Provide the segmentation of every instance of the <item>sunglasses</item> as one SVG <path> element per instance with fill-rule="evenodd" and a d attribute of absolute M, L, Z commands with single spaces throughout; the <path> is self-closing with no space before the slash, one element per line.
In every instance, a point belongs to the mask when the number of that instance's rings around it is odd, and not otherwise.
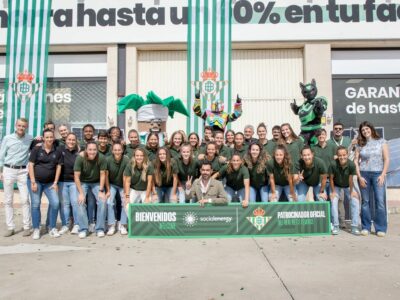
<path fill-rule="evenodd" d="M 334 128 L 334 130 L 338 131 L 342 131 L 344 129 L 342 128 Z"/>

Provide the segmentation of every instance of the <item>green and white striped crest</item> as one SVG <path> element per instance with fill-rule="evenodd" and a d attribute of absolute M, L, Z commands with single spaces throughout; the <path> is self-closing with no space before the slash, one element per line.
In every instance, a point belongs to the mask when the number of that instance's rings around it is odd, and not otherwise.
<path fill-rule="evenodd" d="M 14 131 L 15 120 L 22 117 L 29 119 L 29 133 L 33 135 L 40 135 L 46 112 L 46 90 L 48 51 L 50 29 L 51 0 L 8 0 L 8 23 L 6 69 L 5 94 L 3 129 L 3 136 Z"/>
<path fill-rule="evenodd" d="M 231 108 L 231 29 L 232 10 L 231 0 L 189 0 L 188 43 L 188 60 L 187 109 L 191 112 L 191 116 L 188 120 L 187 127 L 188 132 L 196 132 L 201 136 L 203 132 L 203 120 L 195 116 L 193 112 L 193 106 L 196 90 L 200 90 L 201 94 L 202 110 L 209 109 L 212 101 L 220 101 L 224 103 L 225 111 L 230 112 Z"/>

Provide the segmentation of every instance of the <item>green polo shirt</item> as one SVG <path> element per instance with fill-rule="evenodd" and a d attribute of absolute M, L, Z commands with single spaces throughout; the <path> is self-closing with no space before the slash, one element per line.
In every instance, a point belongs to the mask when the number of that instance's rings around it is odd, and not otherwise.
<path fill-rule="evenodd" d="M 232 156 L 233 150 L 233 149 L 224 145 L 222 145 L 221 149 L 218 150 L 218 155 L 227 158 L 227 160 L 230 160 Z M 204 154 L 206 153 L 206 149 L 205 147 L 201 147 L 198 153 L 200 154 Z"/>
<path fill-rule="evenodd" d="M 334 159 L 336 148 L 333 144 L 326 143 L 325 147 L 323 148 L 318 144 L 312 146 L 312 151 L 314 152 L 314 156 L 320 158 L 325 164 L 328 169 L 331 163 Z"/>
<path fill-rule="evenodd" d="M 242 166 L 237 170 L 232 171 L 234 172 L 229 173 L 227 172 L 228 166 L 229 165 L 224 165 L 219 171 L 219 175 L 221 179 L 226 177 L 226 185 L 230 187 L 234 190 L 237 191 L 243 188 L 244 188 L 244 179 L 250 179 L 249 171 L 246 166 Z"/>
<path fill-rule="evenodd" d="M 161 187 L 172 187 L 173 185 L 173 174 L 178 174 L 177 162 L 176 164 L 175 160 L 171 160 L 171 165 L 172 171 L 170 176 L 168 180 L 167 176 L 167 172 L 165 166 L 162 165 L 160 169 L 161 175 L 161 185 L 157 185 L 156 183 L 156 186 Z M 154 174 L 156 172 L 155 168 L 154 170 Z"/>
<path fill-rule="evenodd" d="M 103 155 L 99 153 L 98 160 L 86 160 L 82 156 L 78 155 L 75 161 L 74 167 L 74 171 L 80 172 L 80 181 L 83 183 L 99 183 L 100 179 L 100 171 L 107 171 L 107 163 L 106 159 Z"/>
<path fill-rule="evenodd" d="M 343 188 L 348 188 L 349 186 L 349 177 L 352 176 L 356 175 L 356 168 L 354 162 L 350 160 L 347 161 L 346 165 L 342 166 L 340 164 L 338 159 L 336 159 L 330 164 L 329 171 L 330 176 L 333 176 L 335 186 Z"/>
<path fill-rule="evenodd" d="M 263 148 L 266 153 L 268 153 L 272 158 L 273 154 L 274 150 L 275 150 L 276 144 L 273 140 L 268 140 L 267 143 L 263 144 Z"/>
<path fill-rule="evenodd" d="M 130 159 L 126 156 L 123 156 L 121 160 L 117 162 L 113 156 L 110 156 L 106 158 L 107 164 L 108 176 L 110 184 L 117 185 L 115 186 L 123 187 L 123 174 L 126 167 L 129 163 Z"/>
<path fill-rule="evenodd" d="M 213 170 L 213 174 L 214 174 L 220 170 L 222 166 L 226 165 L 224 164 L 219 161 L 219 157 L 218 156 L 214 156 L 216 157 L 211 161 L 212 168 Z M 204 160 L 200 160 L 199 163 L 199 168 L 200 168 L 203 161 Z"/>
<path fill-rule="evenodd" d="M 193 178 L 193 182 L 199 175 L 199 164 L 197 160 L 193 159 L 192 160 L 190 164 L 184 164 L 182 159 L 176 161 L 178 170 L 178 178 L 180 182 L 186 182 L 188 178 L 188 176 L 192 176 Z"/>
<path fill-rule="evenodd" d="M 273 159 L 272 159 L 267 162 L 267 170 L 268 174 L 273 174 L 274 178 L 275 184 L 281 186 L 285 186 L 289 185 L 289 181 L 285 175 L 283 166 L 281 166 Z M 296 172 L 295 171 L 293 164 L 290 167 L 289 173 L 292 175 Z"/>
<path fill-rule="evenodd" d="M 139 148 L 145 150 L 145 151 L 148 156 L 148 151 L 146 149 L 144 145 L 140 144 L 135 145 L 129 144 L 125 146 L 125 149 L 124 154 L 130 158 L 132 158 L 135 151 L 135 150 Z"/>
<path fill-rule="evenodd" d="M 233 150 L 233 149 L 228 147 L 224 145 L 222 145 L 221 149 L 219 151 L 219 156 L 225 157 L 228 160 L 230 160 L 232 156 Z"/>
<path fill-rule="evenodd" d="M 146 146 L 146 148 L 148 156 L 150 162 L 155 160 L 158 149 L 147 148 Z"/>
<path fill-rule="evenodd" d="M 192 157 L 197 160 L 198 156 L 200 153 L 199 152 L 199 148 L 195 148 L 197 149 L 192 149 L 192 153 L 193 153 Z"/>
<path fill-rule="evenodd" d="M 293 140 L 290 144 L 286 143 L 286 146 L 291 157 L 292 163 L 295 163 L 299 161 L 301 156 L 301 151 L 304 146 L 304 144 L 303 142 L 300 138 L 296 140 Z"/>
<path fill-rule="evenodd" d="M 268 184 L 268 172 L 266 166 L 260 173 L 256 172 L 258 171 L 257 169 L 259 164 L 258 161 L 255 165 L 254 163 L 252 169 L 248 168 L 250 176 L 250 185 L 255 188 L 258 189 L 259 189 L 263 186 L 269 185 Z"/>
<path fill-rule="evenodd" d="M 181 158 L 180 151 L 172 147 L 170 148 L 169 148 L 172 159 L 173 157 L 175 160 L 179 160 Z"/>
<path fill-rule="evenodd" d="M 107 148 L 103 151 L 100 150 L 99 145 L 98 146 L 98 152 L 104 155 L 105 156 L 111 156 L 112 154 L 112 148 L 110 144 L 107 144 L 106 147 Z"/>
<path fill-rule="evenodd" d="M 319 184 L 320 182 L 320 176 L 324 174 L 328 174 L 328 169 L 326 165 L 320 158 L 314 157 L 311 167 L 306 167 L 304 162 L 302 159 L 299 161 L 298 168 L 298 172 L 303 172 L 303 182 L 307 184 L 309 186 L 315 186 Z"/>
<path fill-rule="evenodd" d="M 125 168 L 123 175 L 129 177 L 131 177 L 131 183 L 130 185 L 131 189 L 138 191 L 145 191 L 147 188 L 148 180 L 147 182 L 147 177 L 154 174 L 154 170 L 152 164 L 149 164 L 147 170 L 146 175 L 146 179 L 144 180 L 143 181 L 141 177 L 142 173 L 142 169 L 138 169 L 136 166 L 134 170 L 132 170 L 131 164 L 128 164 Z"/>
<path fill-rule="evenodd" d="M 232 149 L 232 157 L 233 155 L 234 154 L 239 153 L 240 157 L 243 159 L 246 154 L 248 150 L 248 146 L 247 145 L 243 145 L 241 149 L 239 150 L 238 150 L 235 148 Z"/>
<path fill-rule="evenodd" d="M 339 146 L 342 146 L 346 148 L 349 148 L 351 141 L 350 137 L 344 136 L 338 141 L 335 140 L 333 136 L 326 142 L 331 145 L 335 147 L 334 148 L 335 153 L 336 155 L 336 151 Z"/>

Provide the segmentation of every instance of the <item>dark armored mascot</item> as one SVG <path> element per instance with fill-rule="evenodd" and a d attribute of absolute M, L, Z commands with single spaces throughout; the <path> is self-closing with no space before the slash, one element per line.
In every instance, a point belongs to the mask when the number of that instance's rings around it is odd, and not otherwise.
<path fill-rule="evenodd" d="M 306 144 L 313 145 L 318 143 L 317 139 L 315 136 L 316 131 L 322 128 L 321 119 L 323 115 L 327 108 L 327 101 L 325 97 L 321 96 L 317 97 L 317 92 L 318 92 L 315 79 L 312 79 L 311 83 L 306 84 L 300 83 L 301 92 L 303 96 L 306 100 L 299 107 L 296 103 L 296 99 L 291 105 L 290 103 L 292 111 L 299 116 L 301 124 L 301 130 L 300 135 L 303 139 Z"/>

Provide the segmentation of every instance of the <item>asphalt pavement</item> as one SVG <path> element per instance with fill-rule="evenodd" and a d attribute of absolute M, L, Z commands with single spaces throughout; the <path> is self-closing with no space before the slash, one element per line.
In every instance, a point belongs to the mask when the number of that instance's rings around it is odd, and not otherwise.
<path fill-rule="evenodd" d="M 93 235 L 81 241 L 76 235 L 68 234 L 56 239 L 45 234 L 36 242 L 30 237 L 23 237 L 21 232 L 9 238 L 0 237 L 0 299 L 182 299 L 400 299 L 400 215 L 390 215 L 389 233 L 384 239 L 373 235 L 365 237 L 355 236 L 343 231 L 337 236 L 261 238 L 194 239 L 131 239 L 117 234 L 111 237 L 99 238 Z M 4 208 L 0 206 L 1 233 L 4 228 Z M 18 208 L 16 219 L 21 225 L 21 216 Z"/>

